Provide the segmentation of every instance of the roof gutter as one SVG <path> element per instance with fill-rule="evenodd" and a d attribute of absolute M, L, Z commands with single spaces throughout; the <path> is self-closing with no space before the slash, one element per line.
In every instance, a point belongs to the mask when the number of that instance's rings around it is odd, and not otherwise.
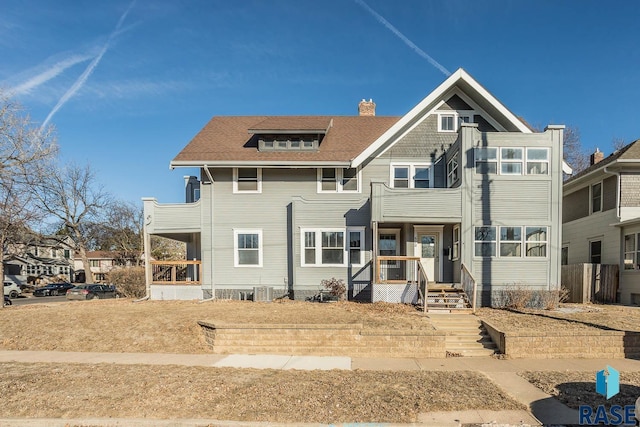
<path fill-rule="evenodd" d="M 339 167 L 350 167 L 351 161 L 306 161 L 273 162 L 265 161 L 241 161 L 235 160 L 233 161 L 215 161 L 211 162 L 195 161 L 172 161 L 169 166 L 171 170 L 177 167 L 197 167 L 201 168 L 218 167 L 247 167 L 276 168 L 290 167 L 295 168 Z"/>

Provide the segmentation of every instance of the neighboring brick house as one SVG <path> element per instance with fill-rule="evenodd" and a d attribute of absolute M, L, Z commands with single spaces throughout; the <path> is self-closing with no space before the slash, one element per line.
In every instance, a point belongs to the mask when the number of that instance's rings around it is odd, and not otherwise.
<path fill-rule="evenodd" d="M 61 280 L 71 281 L 73 276 L 73 262 L 72 258 L 74 243 L 69 237 L 63 238 L 52 236 L 47 237 L 33 236 L 25 242 L 11 245 L 3 260 L 5 280 L 23 284 L 30 282 L 38 284 Z"/>
<path fill-rule="evenodd" d="M 214 117 L 171 162 L 171 167 L 199 167 L 201 176 L 185 178 L 186 203 L 162 205 L 152 198 L 144 199 L 146 253 L 152 233 L 187 243 L 187 259 L 181 266 L 147 262 L 147 280 L 151 299 L 242 298 L 257 287 L 269 287 L 276 294 L 302 299 L 319 291 L 321 279 L 338 278 L 348 283 L 349 298 L 369 301 L 390 300 L 416 302 L 416 282 L 427 281 L 430 286 L 465 285 L 472 275 L 478 285 L 483 305 L 490 305 L 508 286 L 525 286 L 530 290 L 553 291 L 560 286 L 562 175 L 567 170 L 562 158 L 563 126 L 550 126 L 543 132 L 534 132 L 465 71 L 460 68 L 403 117 L 377 117 L 372 100 L 359 102 L 359 116 L 260 116 Z"/>
<path fill-rule="evenodd" d="M 563 186 L 563 219 L 562 260 L 563 264 L 589 263 L 619 265 L 619 298 L 621 303 L 640 305 L 640 140 L 636 140 L 605 158 L 603 153 L 598 150 L 591 156 L 591 166 L 567 180 Z"/>

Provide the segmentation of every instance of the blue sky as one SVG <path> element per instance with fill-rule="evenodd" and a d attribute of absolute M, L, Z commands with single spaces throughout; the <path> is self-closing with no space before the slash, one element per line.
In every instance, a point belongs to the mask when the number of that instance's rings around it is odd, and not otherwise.
<path fill-rule="evenodd" d="M 63 161 L 91 162 L 101 183 L 117 197 L 138 203 L 141 197 L 155 197 L 161 202 L 183 201 L 183 175 L 195 172 L 190 169 L 168 170 L 169 162 L 213 115 L 355 115 L 360 98 L 374 99 L 378 115 L 404 115 L 458 67 L 464 68 L 510 109 L 533 125 L 564 124 L 579 128 L 584 146 L 589 152 L 597 147 L 610 155 L 614 138 L 630 142 L 640 137 L 640 25 L 640 1 L 550 1 L 298 0 L 294 1 L 148 0 L 0 0 L 0 87 L 11 92 L 28 109 L 34 122 L 55 125 Z"/>

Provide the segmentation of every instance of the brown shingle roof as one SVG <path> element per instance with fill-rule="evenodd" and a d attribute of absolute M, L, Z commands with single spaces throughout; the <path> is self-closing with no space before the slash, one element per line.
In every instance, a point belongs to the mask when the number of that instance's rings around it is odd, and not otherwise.
<path fill-rule="evenodd" d="M 630 160 L 640 160 L 640 139 L 629 144 L 613 153 L 596 164 L 592 165 L 566 180 L 564 184 L 575 181 L 577 179 L 591 172 L 604 167 L 619 159 Z"/>
<path fill-rule="evenodd" d="M 311 162 L 347 162 L 354 158 L 401 118 L 399 117 L 369 116 L 292 116 L 288 117 L 258 116 L 222 116 L 213 118 L 171 162 L 243 162 L 247 161 L 288 162 L 304 161 Z M 326 127 L 332 120 L 332 124 L 321 143 L 319 150 L 314 152 L 258 152 L 257 147 L 257 138 L 248 132 L 249 129 L 270 129 L 274 127 L 284 130 L 291 129 L 313 129 Z"/>

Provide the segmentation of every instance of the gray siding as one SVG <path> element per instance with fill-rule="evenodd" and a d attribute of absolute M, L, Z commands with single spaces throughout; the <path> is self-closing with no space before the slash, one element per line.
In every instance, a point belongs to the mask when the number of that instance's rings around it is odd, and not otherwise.
<path fill-rule="evenodd" d="M 546 223 L 550 220 L 551 208 L 549 201 L 551 182 L 547 179 L 541 180 L 536 177 L 517 178 L 492 176 L 488 183 L 482 181 L 481 176 L 477 175 L 473 189 L 473 202 L 475 209 L 475 218 L 479 218 L 488 223 L 495 219 L 510 221 L 530 220 L 535 219 L 539 222 Z"/>
<path fill-rule="evenodd" d="M 626 172 L 621 174 L 621 188 L 620 203 L 622 207 L 640 207 L 640 173 L 630 173 Z"/>
<path fill-rule="evenodd" d="M 589 199 L 590 191 L 588 186 L 575 192 L 563 197 L 563 224 L 581 218 L 589 216 L 590 206 Z"/>
<path fill-rule="evenodd" d="M 414 162 L 427 161 L 434 163 L 457 140 L 457 133 L 449 133 L 437 132 L 437 115 L 435 114 L 426 118 L 421 122 L 391 148 L 380 157 L 388 160 L 392 162 L 397 161 L 410 161 Z"/>

